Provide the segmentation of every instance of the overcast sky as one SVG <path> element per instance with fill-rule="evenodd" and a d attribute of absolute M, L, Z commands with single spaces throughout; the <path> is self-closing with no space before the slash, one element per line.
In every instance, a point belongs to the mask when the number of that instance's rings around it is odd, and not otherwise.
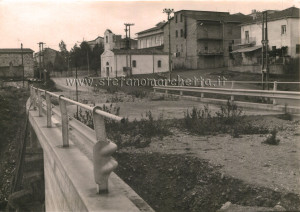
<path fill-rule="evenodd" d="M 175 11 L 184 9 L 189 10 L 221 11 L 233 13 L 242 12 L 240 13 L 249 14 L 253 8 L 260 11 L 267 9 L 274 9 L 281 10 L 293 6 L 300 7 L 300 0 L 274 0 L 230 1 L 199 1 L 125 1 L 82 1 L 62 0 L 36 1 L 0 0 L 0 48 L 19 48 L 22 41 L 24 48 L 30 48 L 37 51 L 38 47 L 37 43 L 41 41 L 45 42 L 47 47 L 58 49 L 58 44 L 60 40 L 64 40 L 69 50 L 77 41 L 88 40 L 92 40 L 99 36 L 103 36 L 104 30 L 111 29 L 114 33 L 124 35 L 124 23 L 136 23 L 131 29 L 132 35 L 135 38 L 135 33 L 154 26 L 158 22 L 166 19 L 166 14 L 161 13 L 164 8 L 173 8 Z"/>

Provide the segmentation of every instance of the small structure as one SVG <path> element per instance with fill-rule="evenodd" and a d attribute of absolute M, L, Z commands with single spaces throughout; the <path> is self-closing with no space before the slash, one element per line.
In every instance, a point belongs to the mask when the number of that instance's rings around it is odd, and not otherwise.
<path fill-rule="evenodd" d="M 115 77 L 132 75 L 141 74 L 145 74 L 163 72 L 167 72 L 169 67 L 168 58 L 168 54 L 160 50 L 154 49 L 122 49 L 120 44 L 121 36 L 113 34 L 110 30 L 105 30 L 105 50 L 101 57 L 101 77 Z"/>
<path fill-rule="evenodd" d="M 24 75 L 26 77 L 33 77 L 34 73 L 33 49 L 25 48 L 21 50 L 20 48 L 3 48 L 5 49 L 0 49 L 0 77 L 22 77 L 23 75 L 22 58 L 23 55 Z"/>

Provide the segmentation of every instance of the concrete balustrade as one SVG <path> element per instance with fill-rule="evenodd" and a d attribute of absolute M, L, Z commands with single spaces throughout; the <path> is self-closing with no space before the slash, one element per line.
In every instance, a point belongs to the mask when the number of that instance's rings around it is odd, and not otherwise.
<path fill-rule="evenodd" d="M 153 209 L 113 172 L 118 163 L 110 156 L 116 151 L 117 146 L 106 137 L 105 123 L 105 119 L 112 119 L 121 123 L 124 119 L 101 110 L 99 107 L 91 107 L 88 105 L 82 104 L 57 94 L 39 89 L 40 92 L 45 92 L 45 101 L 41 102 L 41 107 L 38 107 L 39 111 L 29 110 L 29 121 L 44 152 L 45 194 L 45 199 L 46 211 L 133 211 L 153 211 Z M 68 105 L 74 104 L 93 112 L 94 130 L 75 119 L 70 119 L 68 115 Z M 32 105 L 40 101 L 33 97 L 38 89 L 32 87 L 30 100 L 33 100 Z M 53 106 L 51 103 L 51 98 L 59 99 L 59 106 Z M 67 127 L 63 128 L 65 122 Z M 42 116 L 37 116 L 41 112 Z M 71 132 L 68 128 L 72 128 Z"/>
<path fill-rule="evenodd" d="M 39 116 L 42 116 L 43 111 L 42 106 L 42 101 L 41 92 L 44 91 L 45 93 L 46 105 L 47 127 L 51 128 L 52 124 L 51 117 L 52 113 L 51 96 L 58 98 L 59 102 L 61 120 L 62 130 L 62 146 L 66 148 L 69 147 L 69 118 L 67 108 L 67 103 L 75 104 L 85 109 L 92 111 L 93 113 L 94 128 L 96 135 L 97 142 L 94 146 L 93 154 L 94 158 L 93 165 L 94 163 L 94 179 L 98 186 L 98 193 L 108 193 L 108 180 L 109 176 L 113 170 L 117 167 L 117 163 L 111 156 L 117 149 L 116 145 L 106 139 L 106 134 L 104 118 L 108 118 L 117 121 L 121 122 L 125 119 L 103 111 L 102 111 L 100 107 L 91 107 L 88 105 L 83 104 L 64 97 L 63 95 L 59 95 L 36 88 L 31 87 L 31 97 L 29 98 L 33 100 L 33 105 L 38 105 Z"/>

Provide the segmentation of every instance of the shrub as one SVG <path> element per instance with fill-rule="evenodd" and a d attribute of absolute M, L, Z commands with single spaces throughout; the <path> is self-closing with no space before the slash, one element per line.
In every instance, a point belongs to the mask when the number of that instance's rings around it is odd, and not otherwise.
<path fill-rule="evenodd" d="M 194 133 L 201 135 L 213 134 L 220 133 L 230 133 L 234 138 L 238 138 L 242 134 L 264 134 L 269 132 L 268 128 L 256 126 L 246 122 L 242 110 L 240 109 L 234 104 L 228 101 L 226 106 L 221 106 L 220 110 L 216 112 L 216 116 L 212 116 L 208 106 L 206 106 L 202 109 L 198 109 L 194 107 L 190 113 L 188 110 L 184 113 L 184 117 L 183 126 L 188 130 Z"/>
<path fill-rule="evenodd" d="M 277 132 L 277 130 L 275 129 L 273 129 L 270 136 L 267 137 L 267 138 L 263 143 L 271 145 L 278 145 L 280 141 L 280 140 L 276 138 Z"/>

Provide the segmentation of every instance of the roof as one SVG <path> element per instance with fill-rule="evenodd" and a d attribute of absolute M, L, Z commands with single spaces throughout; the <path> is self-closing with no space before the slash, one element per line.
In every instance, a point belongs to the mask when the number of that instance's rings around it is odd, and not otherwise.
<path fill-rule="evenodd" d="M 243 48 L 239 49 L 236 50 L 231 52 L 232 53 L 238 53 L 249 52 L 254 51 L 258 49 L 262 48 L 261 44 L 260 46 L 256 46 Z"/>
<path fill-rule="evenodd" d="M 291 18 L 300 18 L 300 9 L 296 7 L 291 7 L 284 10 L 278 11 L 272 11 L 272 13 L 268 13 L 268 21 L 278 20 L 282 19 Z M 262 12 L 257 12 L 257 17 L 254 21 L 253 19 L 243 24 L 244 25 L 255 23 L 257 22 L 257 20 L 261 21 L 262 17 Z"/>
<path fill-rule="evenodd" d="M 168 53 L 166 52 L 160 51 L 162 50 L 152 49 L 127 49 L 129 50 L 121 49 L 114 49 L 112 50 L 111 50 L 114 54 L 119 55 L 124 55 L 128 54 L 135 55 L 154 55 L 152 54 L 157 55 L 168 55 Z"/>
<path fill-rule="evenodd" d="M 20 49 L 22 48 L 1 48 L 0 51 L 0 53 L 23 53 L 21 52 L 26 53 L 33 53 L 34 51 L 32 49 L 28 48 L 23 48 L 23 50 Z"/>
<path fill-rule="evenodd" d="M 140 34 L 147 33 L 153 31 L 159 30 L 160 29 L 168 23 L 166 22 L 158 22 L 160 23 L 156 24 L 156 26 L 146 30 L 141 31 L 135 34 Z"/>
<path fill-rule="evenodd" d="M 240 13 L 236 14 L 232 14 L 232 15 L 226 12 L 217 12 L 199 11 L 195 11 L 195 12 L 188 14 L 184 13 L 184 16 L 187 17 L 197 20 L 202 21 L 217 21 L 234 22 L 241 23 L 252 20 L 253 19 L 251 16 L 242 14 Z"/>
<path fill-rule="evenodd" d="M 97 40 L 98 38 L 105 39 L 103 37 L 99 36 L 93 40 L 87 41 L 85 42 L 93 42 Z"/>

